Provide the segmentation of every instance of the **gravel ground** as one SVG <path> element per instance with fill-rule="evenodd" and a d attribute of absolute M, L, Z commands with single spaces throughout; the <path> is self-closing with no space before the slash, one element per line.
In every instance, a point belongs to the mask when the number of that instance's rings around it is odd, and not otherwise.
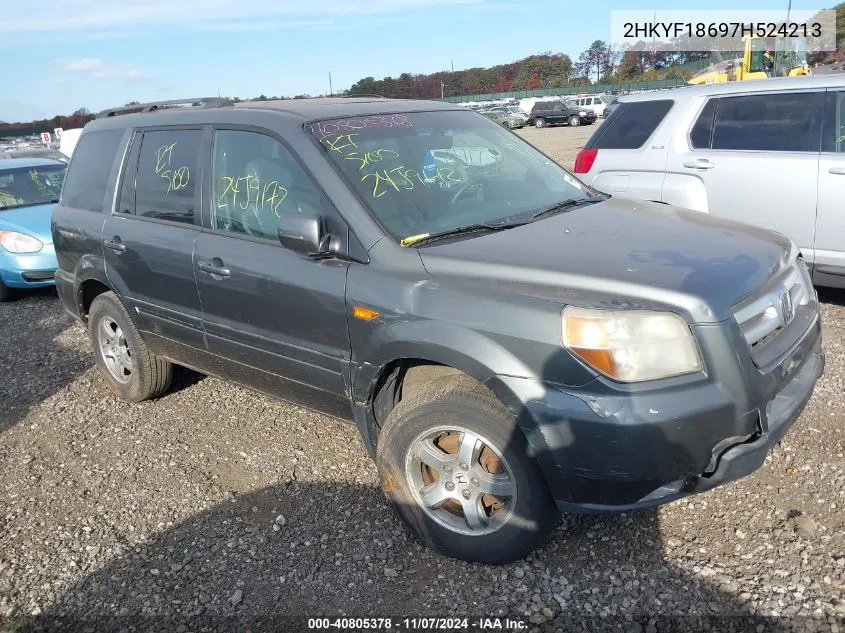
<path fill-rule="evenodd" d="M 356 430 L 349 425 L 189 371 L 179 371 L 173 389 L 158 401 L 132 405 L 115 399 L 95 371 L 85 331 L 63 313 L 53 292 L 39 293 L 0 307 L 0 541 L 0 630 L 17 630 L 34 615 L 44 625 L 65 617 L 71 630 L 200 630 L 198 623 L 225 629 L 237 618 L 342 614 L 362 616 L 506 615 L 525 618 L 538 631 L 571 631 L 579 619 L 624 631 L 665 631 L 669 619 L 694 631 L 704 626 L 695 616 L 768 616 L 753 625 L 738 619 L 724 620 L 714 630 L 786 631 L 792 627 L 845 632 L 845 444 L 841 401 L 845 385 L 845 292 L 822 292 L 827 371 L 800 421 L 757 473 L 739 482 L 653 511 L 614 516 L 562 517 L 558 530 L 543 548 L 521 563 L 493 568 L 445 559 L 420 547 L 387 506 Z M 519 132 L 569 167 L 593 128 L 554 128 Z M 305 629 L 287 622 L 285 630 Z"/>

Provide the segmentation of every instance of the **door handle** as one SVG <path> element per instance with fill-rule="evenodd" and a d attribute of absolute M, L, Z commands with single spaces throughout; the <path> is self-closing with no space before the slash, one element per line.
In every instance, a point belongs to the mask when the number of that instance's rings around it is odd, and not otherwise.
<path fill-rule="evenodd" d="M 115 236 L 110 240 L 105 240 L 103 243 L 106 247 L 118 252 L 122 252 L 126 251 L 126 245 L 122 243 L 122 242 L 119 236 Z"/>
<path fill-rule="evenodd" d="M 198 262 L 198 268 L 202 271 L 215 276 L 224 277 L 229 277 L 231 273 L 230 269 L 226 268 L 220 258 L 213 258 L 211 262 L 203 261 Z"/>
<path fill-rule="evenodd" d="M 845 175 L 845 167 L 832 167 L 829 169 L 829 173 L 833 175 Z"/>
<path fill-rule="evenodd" d="M 695 161 L 691 161 L 683 162 L 683 167 L 687 168 L 696 169 L 711 169 L 715 167 L 714 163 L 707 159 L 696 159 Z"/>

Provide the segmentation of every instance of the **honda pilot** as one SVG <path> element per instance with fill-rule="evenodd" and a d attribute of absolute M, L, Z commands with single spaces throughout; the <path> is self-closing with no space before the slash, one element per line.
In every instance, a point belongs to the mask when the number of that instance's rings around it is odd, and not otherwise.
<path fill-rule="evenodd" d="M 537 149 L 486 117 L 454 104 L 358 97 L 238 103 L 209 99 L 154 103 L 105 111 L 83 129 L 51 225 L 59 265 L 55 282 L 64 308 L 86 325 L 98 368 L 111 391 L 131 403 L 164 396 L 176 364 L 353 422 L 376 463 L 383 493 L 423 543 L 449 556 L 493 564 L 522 558 L 539 545 L 554 526 L 559 512 L 616 512 L 652 507 L 699 493 L 753 473 L 798 418 L 825 366 L 817 297 L 796 244 L 776 233 L 664 205 L 618 199 L 590 188 Z"/>

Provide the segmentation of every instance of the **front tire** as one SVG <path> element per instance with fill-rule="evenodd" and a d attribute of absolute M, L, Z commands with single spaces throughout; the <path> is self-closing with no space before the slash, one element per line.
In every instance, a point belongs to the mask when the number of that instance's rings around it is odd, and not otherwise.
<path fill-rule="evenodd" d="M 546 122 L 545 119 L 541 118 L 536 118 L 534 122 L 535 127 L 538 128 L 542 128 L 546 126 Z"/>
<path fill-rule="evenodd" d="M 581 120 L 579 116 L 574 115 L 572 116 L 571 116 L 569 120 L 570 126 L 574 127 L 582 125 L 581 124 Z"/>
<path fill-rule="evenodd" d="M 558 513 L 535 459 L 529 455 L 528 445 L 513 417 L 490 391 L 470 379 L 453 377 L 438 380 L 418 388 L 401 401 L 389 415 L 380 434 L 376 459 L 384 492 L 398 513 L 425 545 L 447 556 L 480 563 L 500 564 L 522 559 L 540 545 L 555 524 Z"/>
<path fill-rule="evenodd" d="M 113 392 L 124 399 L 133 402 L 139 402 L 157 397 L 167 391 L 172 380 L 172 364 L 149 351 L 124 306 L 113 292 L 106 292 L 96 297 L 92 303 L 88 316 L 89 336 L 98 368 Z"/>

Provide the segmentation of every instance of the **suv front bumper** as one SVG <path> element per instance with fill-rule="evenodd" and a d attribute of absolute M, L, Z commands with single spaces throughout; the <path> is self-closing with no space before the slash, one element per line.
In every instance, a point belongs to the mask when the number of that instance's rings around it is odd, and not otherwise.
<path fill-rule="evenodd" d="M 818 318 L 780 365 L 793 367 L 788 376 L 769 394 L 760 394 L 753 377 L 743 381 L 730 376 L 724 384 L 712 378 L 667 386 L 663 390 L 609 395 L 592 383 L 577 389 L 537 380 L 498 376 L 490 384 L 496 391 L 503 389 L 522 404 L 517 419 L 540 465 L 560 510 L 570 512 L 615 512 L 654 507 L 749 475 L 761 467 L 771 447 L 780 441 L 801 414 L 826 366 L 821 344 L 821 327 Z M 724 361 L 736 364 L 737 356 Z"/>

